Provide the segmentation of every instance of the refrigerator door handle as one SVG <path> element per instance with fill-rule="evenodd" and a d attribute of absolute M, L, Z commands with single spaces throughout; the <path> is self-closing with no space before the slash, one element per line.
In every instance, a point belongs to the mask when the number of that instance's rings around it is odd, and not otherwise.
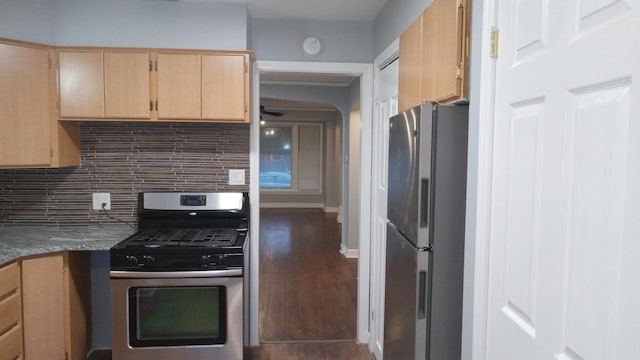
<path fill-rule="evenodd" d="M 427 318 L 426 317 L 426 271 L 420 271 L 419 274 L 418 298 L 418 316 L 417 316 L 419 320 Z"/>
<path fill-rule="evenodd" d="M 421 197 L 420 202 L 421 206 L 420 213 L 421 216 L 420 221 L 420 227 L 425 228 L 429 226 L 429 190 L 430 192 L 429 183 L 429 178 L 421 178 Z"/>

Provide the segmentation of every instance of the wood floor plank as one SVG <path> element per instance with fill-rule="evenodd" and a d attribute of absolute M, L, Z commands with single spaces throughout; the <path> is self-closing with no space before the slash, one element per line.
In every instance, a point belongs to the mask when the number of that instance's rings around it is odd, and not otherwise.
<path fill-rule="evenodd" d="M 261 341 L 339 340 L 356 338 L 357 270 L 357 260 L 344 258 L 339 252 L 341 233 L 334 214 L 325 214 L 321 209 L 261 209 L 260 222 L 260 333 Z"/>

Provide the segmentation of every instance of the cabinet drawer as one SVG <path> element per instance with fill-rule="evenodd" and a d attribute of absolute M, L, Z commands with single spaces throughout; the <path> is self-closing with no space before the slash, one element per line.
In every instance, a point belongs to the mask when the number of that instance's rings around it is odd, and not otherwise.
<path fill-rule="evenodd" d="M 0 335 L 6 331 L 10 328 L 16 325 L 20 322 L 21 318 L 21 312 L 20 293 L 15 293 L 10 296 L 1 300 L 0 301 Z"/>
<path fill-rule="evenodd" d="M 22 329 L 20 326 L 16 326 L 6 333 L 0 336 L 0 360 L 13 360 L 17 358 L 22 358 L 22 337 L 21 335 Z"/>
<path fill-rule="evenodd" d="M 0 299 L 6 295 L 19 287 L 20 281 L 20 275 L 19 268 L 17 263 L 13 263 L 11 264 L 0 268 Z"/>

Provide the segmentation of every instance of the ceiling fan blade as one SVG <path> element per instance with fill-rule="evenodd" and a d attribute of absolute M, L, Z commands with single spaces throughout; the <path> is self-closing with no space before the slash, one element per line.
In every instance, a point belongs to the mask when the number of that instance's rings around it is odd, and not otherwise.
<path fill-rule="evenodd" d="M 285 113 L 285 111 L 276 110 L 268 109 L 261 105 L 260 107 L 260 111 L 262 115 L 263 114 L 276 117 L 280 117 L 284 115 Z"/>

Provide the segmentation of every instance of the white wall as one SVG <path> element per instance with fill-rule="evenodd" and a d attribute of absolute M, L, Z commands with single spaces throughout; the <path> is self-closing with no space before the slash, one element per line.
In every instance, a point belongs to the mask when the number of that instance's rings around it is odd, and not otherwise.
<path fill-rule="evenodd" d="M 374 53 L 376 57 L 393 42 L 432 2 L 434 0 L 389 0 L 383 9 L 374 21 L 373 29 L 374 29 Z"/>
<path fill-rule="evenodd" d="M 247 49 L 248 12 L 245 4 L 136 0 L 0 0 L 0 37 L 54 45 L 180 48 L 242 50 Z"/>
<path fill-rule="evenodd" d="M 170 1 L 128 0 L 55 0 L 54 19 L 54 41 L 55 45 L 148 47 L 245 50 L 247 46 L 247 13 L 246 4 Z"/>
<path fill-rule="evenodd" d="M 369 22 L 325 21 L 314 21 L 294 19 L 252 19 L 249 34 L 251 46 L 257 60 L 290 61 L 341 62 L 371 62 L 373 58 L 373 24 Z M 304 39 L 309 36 L 317 37 L 322 42 L 322 50 L 317 56 L 308 56 L 303 52 L 302 45 Z"/>
<path fill-rule="evenodd" d="M 49 0 L 0 0 L 0 37 L 4 38 L 48 44 L 53 43 L 53 18 L 51 15 L 53 12 L 53 3 Z"/>

